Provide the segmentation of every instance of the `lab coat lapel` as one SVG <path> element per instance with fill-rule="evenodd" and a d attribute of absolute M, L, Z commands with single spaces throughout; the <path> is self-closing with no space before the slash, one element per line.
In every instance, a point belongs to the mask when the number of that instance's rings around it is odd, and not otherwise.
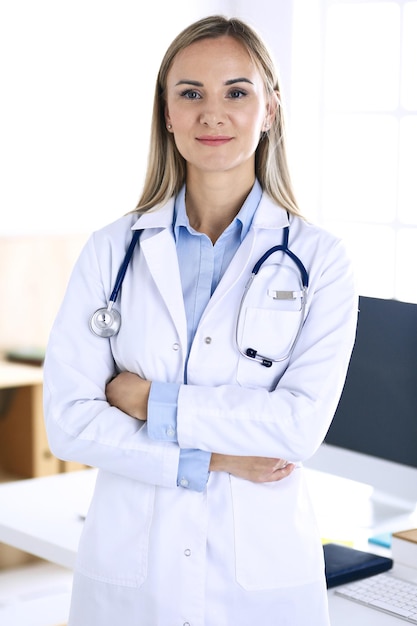
<path fill-rule="evenodd" d="M 186 345 L 187 338 L 186 320 L 177 255 L 172 230 L 174 199 L 171 199 L 168 203 L 142 215 L 133 227 L 144 229 L 141 239 L 141 247 L 150 271 L 172 319 L 182 342 Z M 213 295 L 203 315 L 202 320 L 243 277 L 248 277 L 248 265 L 251 270 L 255 260 L 269 247 L 281 241 L 279 232 L 288 224 L 288 216 L 285 210 L 277 205 L 268 195 L 264 193 L 255 215 L 251 229 L 239 248 Z"/>
<path fill-rule="evenodd" d="M 182 288 L 175 243 L 172 233 L 173 201 L 155 211 L 143 215 L 133 227 L 144 229 L 140 239 L 140 246 L 150 273 L 166 306 L 167 311 L 176 327 L 182 345 L 187 345 L 186 318 L 182 294 Z"/>

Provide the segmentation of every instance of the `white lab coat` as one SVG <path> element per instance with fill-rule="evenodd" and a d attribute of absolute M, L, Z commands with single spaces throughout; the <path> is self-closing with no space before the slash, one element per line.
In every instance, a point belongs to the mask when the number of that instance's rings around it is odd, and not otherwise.
<path fill-rule="evenodd" d="M 179 387 L 177 443 L 150 440 L 146 425 L 106 403 L 105 384 L 117 371 L 133 371 L 149 380 L 182 383 L 187 336 L 179 270 L 172 231 L 173 201 L 140 217 L 129 214 L 91 236 L 75 268 L 51 334 L 45 362 L 45 417 L 51 449 L 58 457 L 99 467 L 97 485 L 78 550 L 70 626 L 247 626 L 260 623 L 264 626 L 323 626 L 327 624 L 322 548 L 301 464 L 314 453 L 326 434 L 342 389 L 355 334 L 357 305 L 352 273 L 343 245 L 336 237 L 294 216 L 290 224 L 290 249 L 301 258 L 310 275 L 309 295 L 303 331 L 290 360 L 267 368 L 239 354 L 235 341 L 237 310 L 247 280 L 256 261 L 270 247 L 281 243 L 288 214 L 264 194 L 251 228 L 214 293 L 199 324 L 189 356 L 187 385 Z M 298 271 L 289 259 L 280 253 L 269 259 L 243 313 L 245 327 L 238 334 L 268 356 L 285 352 L 294 324 L 287 304 L 266 296 L 268 289 L 291 289 L 299 282 Z M 203 493 L 177 486 L 177 470 L 180 447 L 238 455 L 271 456 L 298 463 L 291 476 L 277 483 L 255 484 L 221 472 L 212 472 Z M 134 227 L 144 229 L 128 269 L 117 304 L 123 318 L 120 333 L 110 340 L 94 336 L 87 321 L 94 310 L 106 304 Z M 265 306 L 276 309 L 265 313 Z"/>

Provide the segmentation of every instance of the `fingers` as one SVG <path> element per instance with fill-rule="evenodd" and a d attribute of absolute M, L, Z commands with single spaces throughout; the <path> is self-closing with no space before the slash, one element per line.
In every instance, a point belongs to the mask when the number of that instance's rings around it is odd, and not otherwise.
<path fill-rule="evenodd" d="M 212 454 L 210 469 L 212 471 L 225 471 L 233 475 L 255 483 L 276 482 L 285 478 L 291 474 L 295 467 L 294 463 L 289 463 L 285 460 L 262 457 L 252 457 L 238 456 L 218 455 Z"/>
<path fill-rule="evenodd" d="M 286 465 L 273 471 L 269 476 L 264 482 L 276 482 L 281 480 L 289 476 L 293 472 L 296 467 L 296 465 L 292 463 L 287 463 Z"/>
<path fill-rule="evenodd" d="M 273 468 L 273 471 L 277 470 L 282 469 L 288 465 L 288 461 L 287 461 L 283 459 L 278 459 Z"/>

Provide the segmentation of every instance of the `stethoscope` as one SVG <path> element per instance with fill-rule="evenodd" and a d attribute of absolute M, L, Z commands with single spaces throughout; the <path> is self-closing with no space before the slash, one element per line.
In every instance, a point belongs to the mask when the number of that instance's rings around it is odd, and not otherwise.
<path fill-rule="evenodd" d="M 289 232 L 289 227 L 284 227 L 282 244 L 272 247 L 266 251 L 253 267 L 250 277 L 246 285 L 242 296 L 237 315 L 235 340 L 239 353 L 246 358 L 254 360 L 258 362 L 265 367 L 269 368 L 274 363 L 282 362 L 290 358 L 301 333 L 305 317 L 309 276 L 307 271 L 301 260 L 288 248 Z M 269 257 L 276 252 L 282 252 L 288 256 L 295 264 L 299 271 L 301 279 L 302 289 L 295 291 L 291 290 L 281 291 L 274 290 L 271 295 L 272 299 L 293 301 L 299 298 L 301 302 L 299 323 L 296 329 L 295 335 L 288 350 L 280 356 L 273 358 L 260 354 L 255 348 L 249 347 L 245 349 L 241 347 L 238 336 L 240 325 L 240 321 L 244 303 L 251 287 L 262 266 Z"/>
<path fill-rule="evenodd" d="M 250 277 L 245 287 L 238 311 L 236 326 L 236 344 L 239 351 L 244 357 L 257 361 L 266 367 L 271 367 L 274 362 L 280 362 L 290 358 L 300 335 L 305 317 L 306 301 L 309 278 L 308 273 L 300 259 L 288 248 L 289 227 L 284 227 L 282 244 L 272 247 L 266 251 L 253 267 Z M 301 295 L 301 302 L 300 319 L 295 336 L 290 347 L 284 355 L 273 358 L 259 354 L 257 350 L 251 347 L 244 349 L 240 346 L 238 335 L 239 324 L 244 304 L 251 286 L 263 265 L 270 256 L 277 252 L 283 252 L 294 262 L 300 272 L 302 287 L 301 292 L 291 291 L 275 291 L 272 297 L 276 299 L 283 299 L 292 300 Z M 121 315 L 114 306 L 122 286 L 125 275 L 141 233 L 141 230 L 135 230 L 117 275 L 115 283 L 106 307 L 100 308 L 94 312 L 89 321 L 89 327 L 95 335 L 105 338 L 113 337 L 119 332 L 121 324 Z"/>
<path fill-rule="evenodd" d="M 100 337 L 107 338 L 114 336 L 119 332 L 121 324 L 121 317 L 119 312 L 113 308 L 119 293 L 136 244 L 138 242 L 141 232 L 140 230 L 135 230 L 131 241 L 117 275 L 113 290 L 112 291 L 107 306 L 99 309 L 94 312 L 89 321 L 89 326 L 93 333 Z"/>

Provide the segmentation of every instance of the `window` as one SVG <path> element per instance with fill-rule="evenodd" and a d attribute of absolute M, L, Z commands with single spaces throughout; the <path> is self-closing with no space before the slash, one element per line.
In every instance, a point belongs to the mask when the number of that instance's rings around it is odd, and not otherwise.
<path fill-rule="evenodd" d="M 317 178 L 310 186 L 314 192 L 316 220 L 345 239 L 355 263 L 359 292 L 364 295 L 417 302 L 417 280 L 413 271 L 417 262 L 417 1 L 322 0 L 318 3 L 320 32 L 312 46 L 316 51 L 316 66 L 312 69 L 316 80 L 312 111 L 318 121 L 318 131 L 313 142 L 316 152 L 315 158 L 311 147 L 309 161 L 302 165 L 309 176 L 299 175 L 304 182 Z M 294 127 L 301 115 L 305 118 L 308 109 L 300 104 L 305 97 L 302 63 L 300 59 L 294 63 L 298 77 L 292 100 L 296 101 Z M 303 133 L 294 135 L 296 160 L 298 154 L 297 145 L 301 146 L 311 134 L 304 119 L 302 125 Z M 294 49 L 296 57 L 302 45 L 299 37 Z M 302 194 L 313 199 L 305 187 Z M 303 16 L 300 12 L 295 28 Z M 309 34 L 305 28 L 303 42 Z"/>

